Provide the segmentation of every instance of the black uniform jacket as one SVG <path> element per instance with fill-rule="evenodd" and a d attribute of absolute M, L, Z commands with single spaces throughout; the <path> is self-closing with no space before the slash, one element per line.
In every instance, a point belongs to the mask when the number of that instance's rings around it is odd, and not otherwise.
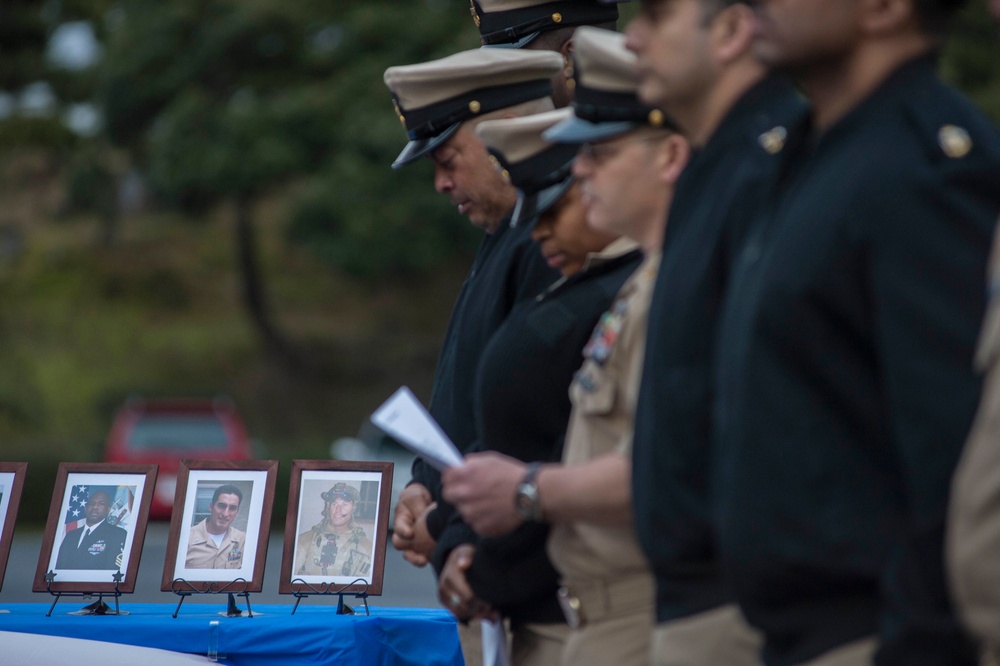
<path fill-rule="evenodd" d="M 466 451 L 475 438 L 473 403 L 475 371 L 483 350 L 495 331 L 506 318 L 517 301 L 533 297 L 558 278 L 558 273 L 548 267 L 530 236 L 530 224 L 511 228 L 507 219 L 495 232 L 484 237 L 454 307 L 436 368 L 429 412 L 460 451 Z M 427 486 L 435 500 L 440 500 L 440 473 L 418 457 L 413 466 L 413 480 Z M 436 539 L 439 535 L 448 516 L 448 507 L 443 506 L 428 517 L 428 527 Z"/>
<path fill-rule="evenodd" d="M 569 388 L 573 376 L 582 364 L 582 351 L 602 313 L 609 307 L 615 295 L 641 262 L 641 255 L 632 242 L 622 239 L 612 244 L 589 266 L 534 298 L 518 305 L 493 337 L 482 356 L 476 384 L 476 413 L 479 436 L 472 450 L 492 450 L 526 461 L 560 461 L 570 411 Z M 506 536 L 480 539 L 455 513 L 441 537 L 433 559 L 439 574 L 452 548 L 462 543 L 475 543 L 476 552 L 466 576 L 475 593 L 515 623 L 564 621 L 555 596 L 559 578 L 545 551 L 548 525 L 528 522 Z"/>
<path fill-rule="evenodd" d="M 972 664 L 975 656 L 956 626 L 944 585 L 942 558 L 943 521 L 951 474 L 970 426 L 980 389 L 971 362 L 984 307 L 983 279 L 991 235 L 1000 207 L 1000 139 L 994 126 L 966 100 L 936 79 L 929 57 L 904 64 L 872 94 L 819 137 L 803 126 L 787 148 L 786 180 L 763 212 L 735 265 L 721 320 L 715 422 L 718 447 L 713 471 L 721 556 L 743 612 L 765 632 L 767 664 L 792 664 L 862 636 L 879 635 L 878 664 Z"/>
<path fill-rule="evenodd" d="M 788 131 L 805 114 L 805 104 L 787 81 L 776 77 L 763 80 L 748 90 L 730 110 L 705 146 L 693 155 L 676 188 L 668 220 L 664 252 L 651 303 L 646 353 L 637 411 L 633 456 L 633 502 L 637 534 L 657 579 L 657 616 L 661 623 L 734 601 L 722 583 L 711 525 L 708 484 L 711 443 L 710 428 L 714 344 L 719 311 L 730 268 L 743 237 L 747 219 L 759 207 L 764 194 L 771 191 L 780 165 L 779 153 Z"/>
<path fill-rule="evenodd" d="M 56 569 L 97 570 L 119 570 L 118 558 L 122 555 L 127 537 L 126 530 L 110 524 L 105 520 L 80 542 L 80 537 L 86 526 L 74 530 L 68 533 L 61 544 L 57 558 Z"/>

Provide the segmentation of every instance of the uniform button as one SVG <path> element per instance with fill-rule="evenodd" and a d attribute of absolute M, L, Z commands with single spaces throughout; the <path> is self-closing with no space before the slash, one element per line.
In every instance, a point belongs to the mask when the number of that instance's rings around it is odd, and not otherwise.
<path fill-rule="evenodd" d="M 746 247 L 743 254 L 743 260 L 746 264 L 751 265 L 755 264 L 760 259 L 761 253 L 760 244 L 754 243 Z"/>

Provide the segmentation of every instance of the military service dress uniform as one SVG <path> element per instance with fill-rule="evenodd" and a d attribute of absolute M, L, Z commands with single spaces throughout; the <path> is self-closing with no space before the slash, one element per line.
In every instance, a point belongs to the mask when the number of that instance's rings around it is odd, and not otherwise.
<path fill-rule="evenodd" d="M 494 451 L 528 462 L 554 462 L 560 460 L 570 409 L 568 388 L 582 361 L 581 353 L 599 318 L 642 259 L 635 242 L 622 237 L 587 257 L 581 270 L 564 277 L 532 299 L 519 302 L 488 343 L 478 367 L 475 392 L 477 440 L 471 451 Z M 463 544 L 475 544 L 474 560 L 465 575 L 475 595 L 510 620 L 512 631 L 512 663 L 553 664 L 559 657 L 568 628 L 556 597 L 559 576 L 545 552 L 549 526 L 539 522 L 525 522 L 506 536 L 479 537 L 456 513 L 450 520 L 438 542 L 432 561 L 439 575 L 453 548 Z M 484 122 L 476 129 L 520 193 L 514 225 L 533 227 L 539 216 L 562 200 L 572 181 L 569 171 L 576 147 L 550 145 L 541 139 L 541 133 L 569 115 L 568 108 L 521 118 Z"/>
<path fill-rule="evenodd" d="M 765 661 L 774 665 L 817 663 L 853 646 L 878 645 L 876 659 L 880 666 L 975 663 L 974 648 L 957 625 L 943 579 L 944 521 L 950 479 L 971 423 L 981 387 L 971 364 L 984 307 L 982 282 L 992 232 L 1000 207 L 1000 137 L 992 124 L 966 100 L 936 79 L 932 58 L 922 57 L 904 64 L 834 124 L 817 135 L 807 122 L 791 131 L 785 151 L 785 182 L 762 210 L 735 264 L 719 330 L 715 415 L 714 507 L 721 559 L 744 614 L 765 633 Z"/>
<path fill-rule="evenodd" d="M 663 255 L 650 309 L 648 342 L 637 409 L 632 476 L 635 529 L 655 575 L 657 594 L 657 626 L 654 638 L 654 664 L 716 663 L 756 665 L 761 640 L 739 613 L 718 561 L 712 520 L 710 491 L 712 383 L 719 312 L 725 297 L 728 277 L 745 235 L 750 216 L 777 179 L 780 156 L 789 127 L 804 116 L 805 106 L 788 81 L 776 76 L 757 82 L 733 104 L 704 146 L 696 150 L 678 181 L 666 229 Z"/>
<path fill-rule="evenodd" d="M 231 526 L 227 530 L 218 546 L 212 536 L 207 530 L 207 518 L 191 528 L 185 564 L 185 568 L 226 569 L 242 569 L 246 537 L 246 533 Z"/>
<path fill-rule="evenodd" d="M 559 276 L 547 266 L 530 237 L 530 228 L 511 229 L 507 218 L 483 239 L 454 307 L 436 367 L 428 411 L 459 450 L 464 452 L 475 439 L 473 396 L 476 367 L 486 344 L 517 302 L 534 296 Z M 484 51 L 478 50 L 459 53 L 437 61 L 386 69 L 384 81 L 394 96 L 397 111 L 410 140 L 392 167 L 398 168 L 427 155 L 447 141 L 463 123 L 491 112 L 551 95 L 551 77 L 560 70 L 562 59 L 553 53 Z M 440 500 L 440 472 L 418 457 L 412 468 L 413 481 L 425 486 L 439 506 L 426 518 L 430 535 L 437 540 L 452 509 Z"/>
<path fill-rule="evenodd" d="M 92 528 L 85 525 L 68 533 L 60 546 L 56 567 L 58 569 L 102 570 L 119 570 L 127 537 L 126 530 L 110 523 L 105 519 Z"/>
<path fill-rule="evenodd" d="M 552 525 L 547 551 L 561 578 L 560 597 L 573 630 L 562 653 L 564 666 L 583 663 L 604 664 L 647 664 L 650 650 L 650 632 L 654 619 L 654 581 L 631 525 L 613 526 L 571 522 Z M 648 256 L 620 291 L 610 309 L 602 315 L 583 353 L 584 361 L 570 388 L 572 411 L 563 458 L 565 465 L 578 464 L 612 452 L 630 459 L 634 413 L 645 345 L 648 308 L 659 260 L 659 254 Z"/>

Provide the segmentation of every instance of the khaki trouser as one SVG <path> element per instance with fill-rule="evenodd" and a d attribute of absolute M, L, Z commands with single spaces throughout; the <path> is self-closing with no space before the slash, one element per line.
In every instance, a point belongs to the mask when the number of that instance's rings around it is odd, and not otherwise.
<path fill-rule="evenodd" d="M 578 601 L 581 626 L 571 631 L 562 654 L 561 666 L 603 666 L 611 664 L 618 666 L 648 666 L 653 625 L 655 621 L 654 593 L 655 583 L 649 574 L 638 574 L 608 582 L 598 580 L 584 581 L 565 581 L 565 587 Z"/>
<path fill-rule="evenodd" d="M 858 640 L 838 647 L 802 664 L 802 666 L 869 666 L 873 663 L 873 659 L 877 644 L 877 640 L 873 637 Z"/>
<path fill-rule="evenodd" d="M 509 621 L 504 620 L 504 633 L 507 638 L 507 653 L 510 657 L 511 666 L 552 666 L 558 664 L 569 629 L 565 624 L 527 624 L 511 629 Z M 458 623 L 460 643 L 466 666 L 483 666 L 482 622 L 477 619 L 466 624 Z"/>
<path fill-rule="evenodd" d="M 459 639 L 464 659 L 465 666 L 483 666 L 482 639 L 481 622 L 477 619 L 466 624 L 459 622 L 458 627 Z"/>
<path fill-rule="evenodd" d="M 763 642 L 762 635 L 748 624 L 735 603 L 692 616 L 660 624 L 654 629 L 652 660 L 653 666 L 701 666 L 705 665 L 748 666 L 757 666 L 761 663 L 760 653 Z"/>
<path fill-rule="evenodd" d="M 560 657 L 568 634 L 570 630 L 567 624 L 527 624 L 513 627 L 511 631 L 511 649 L 510 656 L 511 666 L 552 666 L 559 663 Z"/>

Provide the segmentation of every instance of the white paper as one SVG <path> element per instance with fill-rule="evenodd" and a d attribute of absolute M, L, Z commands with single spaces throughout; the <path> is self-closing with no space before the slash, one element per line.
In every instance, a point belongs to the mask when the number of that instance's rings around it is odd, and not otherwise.
<path fill-rule="evenodd" d="M 506 632 L 502 620 L 495 621 L 482 620 L 481 625 L 482 629 L 481 634 L 484 666 L 509 666 L 509 661 Z"/>
<path fill-rule="evenodd" d="M 409 449 L 420 456 L 438 470 L 462 464 L 462 457 L 454 445 L 407 387 L 403 386 L 398 390 L 371 415 L 372 423 L 397 440 Z"/>

